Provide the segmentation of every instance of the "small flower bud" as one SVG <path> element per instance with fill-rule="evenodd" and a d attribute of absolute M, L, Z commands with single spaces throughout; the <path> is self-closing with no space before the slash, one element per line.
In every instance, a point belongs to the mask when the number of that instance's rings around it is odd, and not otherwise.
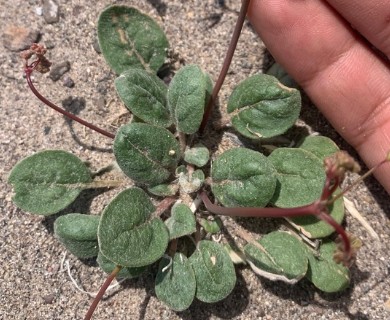
<path fill-rule="evenodd" d="M 333 256 L 334 261 L 337 263 L 343 263 L 344 266 L 349 267 L 352 265 L 355 259 L 357 252 L 362 246 L 362 242 L 359 238 L 352 234 L 348 234 L 348 237 L 350 241 L 351 245 L 351 253 L 348 257 L 344 249 L 344 245 L 340 238 L 341 237 L 336 238 L 336 242 L 337 248 Z"/>
<path fill-rule="evenodd" d="M 327 175 L 333 177 L 338 177 L 341 182 L 343 180 L 347 171 L 354 172 L 359 172 L 360 168 L 359 164 L 347 153 L 344 151 L 340 151 L 329 157 L 324 160 L 324 164 L 326 169 Z"/>

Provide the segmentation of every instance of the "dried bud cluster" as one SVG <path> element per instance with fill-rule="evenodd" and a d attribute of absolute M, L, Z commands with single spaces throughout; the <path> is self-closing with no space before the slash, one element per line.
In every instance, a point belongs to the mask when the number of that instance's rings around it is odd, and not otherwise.
<path fill-rule="evenodd" d="M 360 171 L 360 166 L 346 151 L 341 151 L 336 153 L 332 156 L 324 160 L 325 169 L 326 169 L 327 176 L 333 178 L 337 178 L 341 183 L 344 179 L 345 175 L 347 171 L 356 173 Z"/>
<path fill-rule="evenodd" d="M 43 45 L 35 43 L 33 43 L 28 50 L 22 51 L 20 55 L 25 61 L 26 66 L 31 67 L 35 70 L 41 73 L 47 73 L 50 69 L 51 63 L 44 55 L 46 54 L 47 50 Z M 38 59 L 35 61 L 30 65 L 28 64 L 28 60 L 34 56 Z"/>
<path fill-rule="evenodd" d="M 361 240 L 359 238 L 352 234 L 348 233 L 348 237 L 351 245 L 351 252 L 348 256 L 344 249 L 345 247 L 343 242 L 339 236 L 336 240 L 337 248 L 333 256 L 334 261 L 337 263 L 343 263 L 346 267 L 350 267 L 353 264 L 358 250 L 361 248 L 362 244 Z"/>

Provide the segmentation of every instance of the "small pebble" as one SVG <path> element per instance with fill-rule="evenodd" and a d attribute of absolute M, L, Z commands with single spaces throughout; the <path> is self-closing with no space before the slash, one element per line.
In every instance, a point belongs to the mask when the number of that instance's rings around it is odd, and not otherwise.
<path fill-rule="evenodd" d="M 41 7 L 36 7 L 35 10 L 36 14 L 40 16 L 42 16 L 43 12 L 43 8 Z"/>
<path fill-rule="evenodd" d="M 59 21 L 59 7 L 55 1 L 51 0 L 43 0 L 43 5 L 42 10 L 44 19 L 46 23 L 50 24 L 55 23 Z"/>
<path fill-rule="evenodd" d="M 73 88 L 75 84 L 72 78 L 67 75 L 66 74 L 63 78 L 63 84 L 64 86 L 69 88 Z"/>
<path fill-rule="evenodd" d="M 45 126 L 44 129 L 44 134 L 47 135 L 50 133 L 51 129 L 51 127 L 49 126 Z"/>
<path fill-rule="evenodd" d="M 43 296 L 44 303 L 47 304 L 52 304 L 55 298 L 55 294 L 48 294 L 50 295 Z"/>
<path fill-rule="evenodd" d="M 5 29 L 3 36 L 3 43 L 6 48 L 12 51 L 21 51 L 29 48 L 32 43 L 38 42 L 39 37 L 40 35 L 39 31 L 17 26 L 10 26 Z"/>
<path fill-rule="evenodd" d="M 53 81 L 58 81 L 61 77 L 63 75 L 70 70 L 70 63 L 69 61 L 66 61 L 59 63 L 52 66 L 50 71 L 49 76 Z"/>

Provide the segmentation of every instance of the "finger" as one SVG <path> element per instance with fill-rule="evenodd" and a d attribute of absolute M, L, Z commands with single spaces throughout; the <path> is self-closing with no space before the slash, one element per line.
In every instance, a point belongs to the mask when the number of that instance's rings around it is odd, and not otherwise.
<path fill-rule="evenodd" d="M 277 61 L 283 65 L 293 78 L 299 82 L 314 102 L 335 128 L 359 153 L 369 167 L 373 166 L 384 158 L 390 146 L 390 73 L 386 66 L 359 39 L 340 16 L 328 5 L 320 0 L 301 1 L 297 0 L 252 0 L 249 10 L 249 17 L 253 25 L 266 45 Z M 377 174 L 378 179 L 390 193 L 390 166 L 386 165 L 381 167 Z"/>
<path fill-rule="evenodd" d="M 345 0 L 327 0 L 328 3 L 334 8 L 360 33 L 378 49 L 384 53 L 390 59 L 390 5 L 389 0 L 361 0 L 357 1 Z"/>

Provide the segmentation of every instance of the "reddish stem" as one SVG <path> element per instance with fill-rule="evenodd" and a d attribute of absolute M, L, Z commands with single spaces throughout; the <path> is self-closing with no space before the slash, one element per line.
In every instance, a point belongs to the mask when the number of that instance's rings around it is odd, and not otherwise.
<path fill-rule="evenodd" d="M 209 119 L 216 100 L 230 66 L 238 41 L 245 19 L 247 11 L 249 6 L 250 0 L 243 0 L 241 6 L 239 15 L 237 19 L 236 23 L 230 43 L 224 60 L 223 65 L 216 83 L 213 89 L 211 96 L 208 101 L 199 130 L 199 133 L 202 134 L 207 124 Z"/>
<path fill-rule="evenodd" d="M 57 106 L 42 95 L 39 92 L 35 87 L 31 79 L 31 75 L 34 69 L 39 63 L 39 61 L 33 62 L 30 66 L 26 66 L 24 71 L 25 71 L 27 82 L 31 90 L 37 98 L 50 107 L 56 111 L 77 122 L 109 138 L 114 139 L 115 135 L 96 126 L 76 116 Z"/>
<path fill-rule="evenodd" d="M 349 239 L 344 229 L 328 214 L 326 209 L 327 203 L 322 201 L 316 201 L 308 205 L 294 208 L 252 208 L 246 207 L 228 208 L 219 206 L 212 203 L 204 191 L 201 191 L 200 196 L 207 210 L 213 213 L 221 215 L 245 217 L 270 217 L 277 218 L 286 217 L 291 218 L 300 216 L 311 215 L 315 216 L 332 226 L 342 239 L 344 246 L 345 261 L 349 261 L 352 257 L 352 252 Z"/>
<path fill-rule="evenodd" d="M 320 211 L 316 216 L 320 219 L 324 221 L 334 228 L 341 238 L 344 245 L 344 251 L 343 249 L 344 255 L 344 261 L 350 261 L 352 258 L 352 253 L 350 241 L 348 236 L 343 227 L 338 224 L 330 215 L 322 211 Z"/>
<path fill-rule="evenodd" d="M 200 198 L 201 198 L 207 210 L 211 212 L 216 214 L 229 216 L 248 217 L 272 217 L 276 218 L 287 217 L 293 217 L 309 215 L 317 215 L 316 211 L 318 206 L 316 202 L 305 206 L 293 208 L 267 208 L 245 207 L 239 207 L 233 208 L 223 207 L 213 204 L 203 190 L 200 194 Z"/>
<path fill-rule="evenodd" d="M 87 313 L 84 318 L 84 320 L 90 320 L 98 304 L 102 298 L 105 292 L 113 280 L 122 268 L 121 266 L 116 266 L 109 276 L 103 284 L 98 293 L 94 299 Z"/>

